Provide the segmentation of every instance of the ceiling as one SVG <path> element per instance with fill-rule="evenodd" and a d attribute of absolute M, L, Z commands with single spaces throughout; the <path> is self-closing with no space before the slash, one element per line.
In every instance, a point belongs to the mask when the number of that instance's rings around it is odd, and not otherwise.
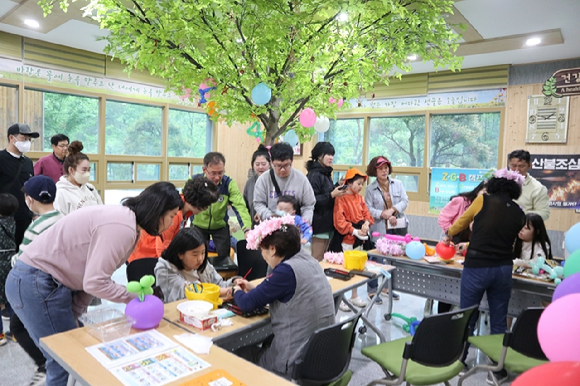
<path fill-rule="evenodd" d="M 464 56 L 463 68 L 469 68 L 505 64 L 518 64 L 542 62 L 580 57 L 580 23 L 577 18 L 580 13 L 580 0 L 460 0 L 455 3 L 455 14 L 446 16 L 450 23 L 463 23 L 467 25 L 458 54 Z M 104 30 L 100 30 L 97 24 L 91 20 L 82 17 L 81 8 L 88 2 L 80 0 L 70 4 L 68 12 L 64 13 L 56 6 L 48 17 L 44 18 L 36 0 L 0 0 L 0 30 L 27 37 L 103 54 L 107 42 L 96 40 L 108 33 Z M 429 72 L 434 70 L 430 62 L 423 63 L 418 60 L 413 66 L 413 73 Z M 543 40 L 539 46 L 527 47 L 525 43 L 530 37 L 539 37 Z M 25 19 L 33 19 L 39 22 L 40 27 L 35 29 L 24 25 Z"/>

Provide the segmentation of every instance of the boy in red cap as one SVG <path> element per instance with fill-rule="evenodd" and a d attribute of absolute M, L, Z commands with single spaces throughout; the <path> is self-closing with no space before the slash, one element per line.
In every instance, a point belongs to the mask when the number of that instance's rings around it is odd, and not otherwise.
<path fill-rule="evenodd" d="M 336 231 L 334 237 L 340 239 L 340 243 L 342 251 L 357 249 L 361 247 L 364 241 L 368 240 L 369 227 L 374 224 L 374 220 L 369 211 L 365 203 L 364 198 L 360 194 L 367 176 L 355 168 L 350 168 L 345 175 L 345 183 L 348 187 L 347 192 L 344 196 L 335 198 L 335 202 L 333 220 Z M 357 288 L 352 291 L 351 303 L 358 307 L 365 307 L 367 303 L 358 297 Z M 339 308 L 343 311 L 351 311 L 346 304 L 342 303 Z M 333 239 L 333 245 L 338 245 L 336 239 Z"/>

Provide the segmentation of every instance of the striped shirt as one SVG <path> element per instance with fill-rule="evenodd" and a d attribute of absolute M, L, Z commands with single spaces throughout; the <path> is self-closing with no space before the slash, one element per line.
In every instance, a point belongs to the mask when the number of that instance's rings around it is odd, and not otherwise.
<path fill-rule="evenodd" d="M 44 214 L 40 216 L 34 221 L 29 225 L 24 234 L 24 236 L 19 248 L 19 252 L 13 256 L 11 261 L 12 267 L 17 262 L 20 256 L 28 245 L 39 235 L 47 229 L 53 225 L 60 219 L 65 216 L 57 210 L 53 210 Z"/>

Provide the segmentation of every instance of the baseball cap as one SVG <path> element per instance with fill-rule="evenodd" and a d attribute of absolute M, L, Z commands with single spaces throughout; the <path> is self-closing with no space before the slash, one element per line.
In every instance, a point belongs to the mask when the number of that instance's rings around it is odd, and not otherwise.
<path fill-rule="evenodd" d="M 9 127 L 8 131 L 8 135 L 15 135 L 15 136 L 19 134 L 28 135 L 32 137 L 33 138 L 37 138 L 41 135 L 37 132 L 32 132 L 30 128 L 27 124 L 16 123 Z"/>
<path fill-rule="evenodd" d="M 26 194 L 32 198 L 42 203 L 50 203 L 54 202 L 57 188 L 52 178 L 43 175 L 39 175 L 31 178 L 24 183 L 24 187 L 23 189 Z"/>
<path fill-rule="evenodd" d="M 389 165 L 389 167 L 391 166 L 391 162 L 387 160 L 387 159 L 383 157 L 379 157 L 377 160 L 376 164 L 376 168 L 378 168 L 385 164 Z"/>

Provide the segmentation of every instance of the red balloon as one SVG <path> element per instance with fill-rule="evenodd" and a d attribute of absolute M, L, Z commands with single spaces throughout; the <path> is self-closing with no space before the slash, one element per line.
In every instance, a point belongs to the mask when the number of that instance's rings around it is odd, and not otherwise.
<path fill-rule="evenodd" d="M 550 362 L 545 364 L 535 367 L 523 373 L 515 379 L 511 386 L 544 386 L 550 384 L 560 386 L 576 386 L 580 385 L 580 362 Z"/>
<path fill-rule="evenodd" d="M 454 246 L 451 245 L 447 246 L 444 243 L 440 242 L 436 245 L 436 252 L 438 256 L 445 260 L 448 260 L 455 256 L 456 252 Z"/>

